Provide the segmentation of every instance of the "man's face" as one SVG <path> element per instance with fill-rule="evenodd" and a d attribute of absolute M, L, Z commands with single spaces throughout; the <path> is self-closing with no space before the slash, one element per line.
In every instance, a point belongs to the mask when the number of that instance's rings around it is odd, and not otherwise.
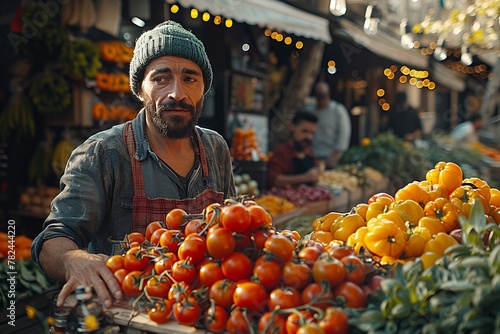
<path fill-rule="evenodd" d="M 199 66 L 193 61 L 178 57 L 170 56 L 163 56 L 152 61 L 146 68 L 141 87 L 140 96 L 146 110 L 146 122 L 147 126 L 152 126 L 161 134 L 166 138 L 178 139 L 188 137 L 196 125 L 201 114 L 204 100 L 204 85 L 202 72 Z"/>
<path fill-rule="evenodd" d="M 292 139 L 295 151 L 299 152 L 303 152 L 305 149 L 311 145 L 313 137 L 317 127 L 316 123 L 311 122 L 307 121 L 302 121 L 297 124 L 292 126 L 291 132 L 292 134 Z"/>

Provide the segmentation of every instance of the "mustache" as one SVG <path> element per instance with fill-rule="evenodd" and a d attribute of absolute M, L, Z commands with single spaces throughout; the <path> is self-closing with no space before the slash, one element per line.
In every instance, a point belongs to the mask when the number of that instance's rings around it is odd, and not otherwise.
<path fill-rule="evenodd" d="M 165 111 L 179 109 L 184 109 L 189 111 L 194 114 L 195 108 L 195 107 L 183 101 L 172 101 L 160 105 L 159 110 L 160 111 Z"/>

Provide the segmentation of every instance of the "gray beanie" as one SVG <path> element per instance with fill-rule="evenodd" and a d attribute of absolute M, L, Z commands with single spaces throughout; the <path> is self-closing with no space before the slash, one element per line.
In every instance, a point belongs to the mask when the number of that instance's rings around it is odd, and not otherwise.
<path fill-rule="evenodd" d="M 138 97 L 145 70 L 148 64 L 156 58 L 167 55 L 180 57 L 188 59 L 198 64 L 202 71 L 204 80 L 204 93 L 208 92 L 211 86 L 213 77 L 212 68 L 205 50 L 203 43 L 193 34 L 189 31 L 183 28 L 179 23 L 172 21 L 165 21 L 151 30 L 145 32 L 137 39 L 132 60 L 131 59 L 129 72 L 130 78 L 130 86 L 133 93 Z"/>

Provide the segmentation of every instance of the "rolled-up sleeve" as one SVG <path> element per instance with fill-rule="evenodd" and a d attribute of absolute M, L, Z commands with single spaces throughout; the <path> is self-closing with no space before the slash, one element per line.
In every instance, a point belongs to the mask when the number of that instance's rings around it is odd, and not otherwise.
<path fill-rule="evenodd" d="M 42 244 L 46 240 L 58 237 L 65 237 L 74 241 L 78 247 L 84 249 L 99 230 L 108 209 L 109 202 L 106 198 L 113 178 L 108 157 L 99 142 L 94 140 L 88 140 L 73 151 L 66 166 L 65 172 L 60 181 L 61 190 L 51 203 L 51 211 L 43 225 L 43 231 L 34 239 L 31 250 L 32 259 L 38 264 Z"/>

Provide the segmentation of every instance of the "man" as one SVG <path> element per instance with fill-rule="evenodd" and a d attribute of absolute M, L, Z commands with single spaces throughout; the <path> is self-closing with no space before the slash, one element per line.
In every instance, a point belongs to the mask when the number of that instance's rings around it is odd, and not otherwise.
<path fill-rule="evenodd" d="M 44 229 L 32 244 L 32 257 L 50 277 L 66 282 L 59 293 L 57 304 L 61 306 L 66 297 L 79 285 L 91 285 L 106 307 L 112 306 L 112 297 L 121 298 L 122 292 L 113 275 L 106 267 L 105 261 L 113 251 L 108 238 L 121 240 L 125 234 L 136 231 L 145 233 L 146 225 L 155 220 L 164 221 L 166 215 L 172 208 L 181 208 L 190 213 L 200 213 L 209 204 L 235 195 L 235 191 L 229 151 L 225 140 L 216 132 L 196 126 L 203 105 L 204 97 L 212 83 L 213 72 L 202 42 L 176 22 L 167 21 L 140 35 L 130 65 L 130 83 L 132 92 L 143 102 L 144 107 L 133 121 L 122 124 L 92 136 L 72 153 L 61 181 L 61 192 L 52 202 L 50 214 L 44 224 Z"/>
<path fill-rule="evenodd" d="M 267 186 L 270 188 L 274 186 L 281 187 L 288 185 L 294 186 L 303 183 L 312 184 L 318 180 L 321 170 L 317 165 L 317 161 L 312 150 L 311 143 L 313 137 L 316 130 L 318 119 L 315 115 L 307 111 L 297 111 L 289 126 L 290 135 L 287 141 L 277 148 L 270 157 L 267 164 Z"/>
<path fill-rule="evenodd" d="M 404 140 L 412 142 L 416 139 L 421 137 L 422 133 L 422 125 L 420 119 L 416 110 L 410 106 L 407 100 L 406 92 L 402 91 L 396 93 L 394 106 L 389 115 L 389 119 L 387 128 L 393 132 L 397 136 Z"/>
<path fill-rule="evenodd" d="M 312 142 L 313 149 L 317 158 L 325 162 L 326 168 L 330 169 L 335 167 L 345 152 L 349 148 L 351 136 L 351 122 L 349 114 L 345 107 L 341 104 L 330 99 L 330 89 L 327 83 L 322 81 L 317 83 L 314 90 L 314 95 L 316 99 L 316 105 L 315 112 L 318 118 L 318 124 L 316 132 Z"/>
<path fill-rule="evenodd" d="M 458 144 L 462 145 L 467 144 L 471 144 L 478 141 L 478 137 L 477 132 L 482 126 L 484 122 L 483 121 L 483 116 L 479 113 L 472 113 L 467 119 L 467 121 L 459 124 L 453 129 L 450 135 L 456 142 Z"/>

